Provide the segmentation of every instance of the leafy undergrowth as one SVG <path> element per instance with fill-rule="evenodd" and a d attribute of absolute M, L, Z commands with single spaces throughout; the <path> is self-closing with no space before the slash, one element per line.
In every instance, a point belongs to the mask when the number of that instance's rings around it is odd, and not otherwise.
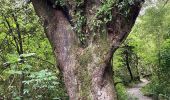
<path fill-rule="evenodd" d="M 154 82 L 152 83 L 150 83 L 143 87 L 142 88 L 141 90 L 145 96 L 147 96 L 151 97 L 155 100 L 170 100 L 170 97 L 167 89 L 169 88 L 167 87 L 163 88 L 165 87 L 160 85 L 162 84 L 154 84 Z"/>

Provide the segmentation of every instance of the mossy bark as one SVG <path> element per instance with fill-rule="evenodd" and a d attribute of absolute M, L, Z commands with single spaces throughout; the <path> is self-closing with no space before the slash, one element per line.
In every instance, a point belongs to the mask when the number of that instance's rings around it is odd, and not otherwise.
<path fill-rule="evenodd" d="M 41 19 L 44 26 L 45 32 L 52 46 L 59 65 L 58 66 L 63 76 L 66 89 L 70 100 L 117 100 L 116 94 L 113 82 L 113 72 L 111 64 L 112 55 L 122 42 L 127 36 L 133 26 L 141 7 L 141 3 L 144 0 L 134 0 L 134 5 L 127 5 L 128 10 L 128 14 L 126 16 L 120 15 L 121 11 L 115 6 L 111 7 L 110 12 L 113 18 L 109 22 L 102 24 L 104 26 L 94 26 L 93 19 L 97 19 L 97 21 L 101 22 L 102 18 L 99 18 L 95 15 L 102 4 L 99 0 L 84 0 L 83 6 L 77 6 L 81 10 L 84 15 L 86 22 L 81 26 L 80 30 L 84 35 L 86 39 L 87 43 L 84 47 L 79 40 L 79 38 L 76 34 L 76 32 L 69 18 L 74 13 L 75 9 L 75 3 L 71 6 L 66 6 L 72 4 L 69 0 L 65 6 L 70 10 L 68 11 L 72 13 L 68 17 L 68 12 L 64 11 L 62 7 L 54 4 L 49 0 L 31 0 L 37 14 Z M 76 18 L 73 16 L 73 20 L 76 20 Z M 124 1 L 120 0 L 120 3 Z M 79 21 L 74 22 L 80 22 Z"/>
<path fill-rule="evenodd" d="M 78 87 L 79 94 L 78 99 L 79 100 L 116 100 L 116 96 L 115 91 L 113 84 L 113 77 L 112 79 L 113 74 L 111 64 L 109 60 L 111 60 L 112 56 L 112 55 L 109 54 L 109 50 L 103 50 L 103 47 L 106 47 L 106 44 L 101 45 L 101 43 L 99 47 L 97 44 L 91 44 L 91 45 L 82 51 L 81 52 L 79 56 L 77 56 L 78 64 L 80 66 L 76 67 L 78 68 L 77 72 L 79 89 Z"/>

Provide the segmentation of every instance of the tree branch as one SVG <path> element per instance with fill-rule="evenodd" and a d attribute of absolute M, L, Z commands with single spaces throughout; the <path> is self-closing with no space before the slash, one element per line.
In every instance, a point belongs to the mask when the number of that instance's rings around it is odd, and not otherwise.
<path fill-rule="evenodd" d="M 15 15 L 13 13 L 12 16 L 16 25 L 18 37 L 19 47 L 19 55 L 22 54 L 23 54 L 23 46 L 21 34 L 19 24 Z"/>
<path fill-rule="evenodd" d="M 121 10 L 116 6 L 112 9 L 112 12 L 113 20 L 108 23 L 107 25 L 108 31 L 109 36 L 110 34 L 110 41 L 112 41 L 112 52 L 114 52 L 126 38 L 130 32 L 132 27 L 133 27 L 134 24 L 139 13 L 141 8 L 144 1 L 145 0 L 134 0 L 134 3 L 130 5 L 130 4 L 127 5 L 129 10 L 129 12 L 125 15 L 123 15 Z"/>
<path fill-rule="evenodd" d="M 7 24 L 9 32 L 12 36 L 13 39 L 15 43 L 16 48 L 18 53 L 20 52 L 19 45 L 15 36 L 13 33 L 12 27 L 11 26 L 9 22 L 6 17 L 5 15 L 4 17 L 5 21 Z"/>

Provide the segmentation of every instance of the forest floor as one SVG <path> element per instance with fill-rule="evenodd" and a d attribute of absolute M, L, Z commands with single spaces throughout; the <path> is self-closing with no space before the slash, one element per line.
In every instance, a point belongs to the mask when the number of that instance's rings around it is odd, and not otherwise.
<path fill-rule="evenodd" d="M 150 97 L 144 96 L 142 92 L 141 93 L 141 88 L 150 82 L 146 79 L 141 79 L 141 82 L 137 84 L 136 84 L 132 87 L 127 89 L 128 94 L 133 97 L 136 99 L 134 100 L 138 99 L 136 100 L 152 100 L 152 98 Z"/>

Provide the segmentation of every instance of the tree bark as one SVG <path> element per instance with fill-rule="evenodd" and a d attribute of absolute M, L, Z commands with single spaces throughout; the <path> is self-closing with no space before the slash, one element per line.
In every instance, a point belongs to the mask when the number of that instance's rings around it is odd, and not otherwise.
<path fill-rule="evenodd" d="M 97 11 L 94 7 L 98 8 L 102 5 L 100 0 L 84 0 L 83 15 L 87 18 L 86 23 L 82 26 L 84 35 L 88 35 L 87 44 L 85 47 L 80 45 L 79 38 L 76 34 L 69 18 L 70 16 L 73 17 L 71 14 L 68 17 L 63 10 L 52 2 L 52 0 L 32 0 L 33 5 L 35 10 L 37 14 L 41 19 L 44 26 L 45 32 L 53 48 L 56 57 L 59 64 L 59 69 L 63 75 L 64 81 L 67 91 L 70 100 L 117 100 L 113 79 L 113 74 L 111 62 L 112 57 L 114 52 L 118 48 L 122 41 L 126 38 L 132 27 L 140 10 L 142 0 L 135 0 L 133 5 L 129 5 L 129 14 L 125 17 L 119 13 L 118 7 L 113 7 L 112 11 L 112 15 L 114 18 L 114 20 L 108 22 L 104 27 L 107 34 L 106 36 L 101 35 L 102 32 L 95 30 L 90 30 L 92 22 L 91 22 L 90 18 L 94 18 Z M 66 1 L 69 3 L 68 5 L 72 4 L 72 7 L 68 6 L 70 12 L 76 11 L 74 1 Z M 92 34 L 94 31 L 97 35 Z"/>

